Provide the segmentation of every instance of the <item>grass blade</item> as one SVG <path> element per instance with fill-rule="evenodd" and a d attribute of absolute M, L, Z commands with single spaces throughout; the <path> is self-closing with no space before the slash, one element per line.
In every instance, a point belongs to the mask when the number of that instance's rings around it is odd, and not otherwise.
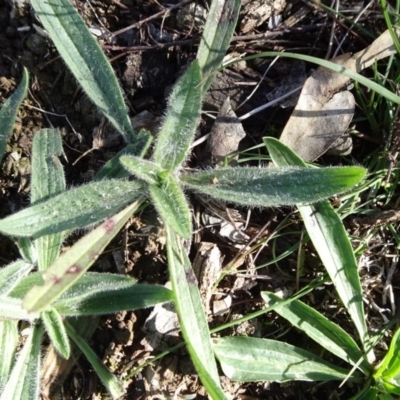
<path fill-rule="evenodd" d="M 28 236 L 38 237 L 42 235 L 52 234 L 79 227 L 84 227 L 98 222 L 119 211 L 128 204 L 133 202 L 142 196 L 143 189 L 141 183 L 116 180 L 111 181 L 104 181 L 91 183 L 68 191 L 55 196 L 43 202 L 36 204 L 10 216 L 0 221 L 0 231 L 10 235 L 30 237 Z"/>
<path fill-rule="evenodd" d="M 98 108 L 109 120 L 122 135 L 127 143 L 135 142 L 136 138 L 129 118 L 126 109 L 120 87 L 112 68 L 97 42 L 89 31 L 84 22 L 69 0 L 31 0 L 32 5 L 44 27 L 49 34 L 61 56 L 88 96 Z"/>
<path fill-rule="evenodd" d="M 395 333 L 392 338 L 389 349 L 376 372 L 374 374 L 375 379 L 381 377 L 385 380 L 389 380 L 395 377 L 400 374 L 400 361 L 399 357 L 400 351 L 400 328 Z"/>
<path fill-rule="evenodd" d="M 342 301 L 355 325 L 363 345 L 365 351 L 368 347 L 369 343 L 362 298 L 362 290 L 359 278 L 357 266 L 353 250 L 345 229 L 341 220 L 328 201 L 323 201 L 311 206 L 298 206 L 308 233 Z M 274 138 L 263 138 L 274 163 L 279 166 L 296 165 L 305 165 L 303 161 L 291 150 Z M 371 351 L 367 356 L 370 363 L 374 362 L 374 356 Z"/>
<path fill-rule="evenodd" d="M 397 104 L 400 104 L 400 96 L 399 96 L 372 80 L 358 73 L 333 62 L 315 57 L 305 55 L 286 52 L 278 52 L 273 51 L 269 52 L 265 52 L 243 58 L 242 60 L 250 60 L 262 57 L 284 57 L 296 59 L 316 64 L 327 68 L 336 72 L 340 73 L 357 82 L 374 91 L 389 100 Z M 225 65 L 229 67 L 229 64 Z"/>
<path fill-rule="evenodd" d="M 24 307 L 29 311 L 43 311 L 82 276 L 95 261 L 107 245 L 123 226 L 131 216 L 141 203 L 135 202 L 116 215 L 110 218 L 78 241 L 66 252 L 61 255 L 52 266 L 43 273 L 43 277 L 44 281 L 43 285 L 33 287 L 26 295 L 23 300 Z"/>
<path fill-rule="evenodd" d="M 32 153 L 32 167 L 31 190 L 31 205 L 65 191 L 66 186 L 63 168 L 61 163 L 58 158 L 63 153 L 61 136 L 58 130 L 52 129 L 44 129 L 36 133 L 33 140 Z M 61 232 L 50 235 L 45 235 L 35 240 L 35 246 L 37 250 L 38 262 L 39 270 L 43 271 L 49 267 L 55 260 L 59 253 L 63 239 L 63 235 Z"/>
<path fill-rule="evenodd" d="M 175 305 L 180 321 L 182 332 L 190 355 L 201 380 L 209 395 L 214 399 L 222 399 L 226 398 L 220 386 L 218 372 L 211 344 L 210 334 L 205 313 L 203 308 L 196 278 L 180 238 L 166 224 L 167 240 L 167 253 L 170 276 L 172 287 L 175 297 Z"/>
<path fill-rule="evenodd" d="M 211 4 L 210 8 L 197 54 L 202 75 L 204 79 L 203 86 L 203 94 L 207 91 L 211 84 L 214 77 L 213 72 L 219 68 L 227 51 L 234 32 L 239 14 L 241 4 L 240 0 L 213 0 Z"/>
<path fill-rule="evenodd" d="M 291 380 L 318 381 L 343 380 L 347 377 L 348 371 L 331 364 L 309 352 L 300 348 L 281 342 L 275 340 L 246 337 L 226 337 L 213 340 L 215 353 L 225 374 L 232 380 L 247 382 L 263 381 L 286 382 Z M 350 381 L 359 381 L 360 379 L 354 376 L 349 378 Z"/>
<path fill-rule="evenodd" d="M 0 110 L 0 163 L 5 153 L 7 141 L 13 129 L 19 106 L 20 106 L 27 93 L 29 78 L 28 72 L 26 68 L 23 68 L 23 73 L 22 80 L 20 84 L 16 90 L 5 102 L 3 106 Z"/>
<path fill-rule="evenodd" d="M 277 168 L 256 168 L 245 167 L 241 168 L 225 168 L 182 175 L 181 179 L 184 185 L 199 192 L 224 200 L 235 203 L 252 206 L 260 206 L 264 207 L 300 203 L 311 203 L 348 190 L 362 179 L 365 174 L 365 169 L 358 167 L 336 167 L 320 169 L 310 169 L 297 167 Z"/>
<path fill-rule="evenodd" d="M 165 119 L 158 137 L 154 151 L 154 161 L 163 169 L 167 171 L 172 171 L 179 167 L 185 159 L 197 128 L 197 123 L 200 115 L 202 90 L 201 87 L 201 76 L 199 64 L 196 60 L 178 81 L 175 86 L 171 95 Z"/>

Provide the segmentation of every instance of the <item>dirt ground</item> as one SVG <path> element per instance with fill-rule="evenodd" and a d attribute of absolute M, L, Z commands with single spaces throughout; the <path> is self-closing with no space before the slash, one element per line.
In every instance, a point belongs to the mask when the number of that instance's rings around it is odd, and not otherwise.
<path fill-rule="evenodd" d="M 76 186 L 89 181 L 104 163 L 123 147 L 122 140 L 104 120 L 85 96 L 58 55 L 50 40 L 38 29 L 40 25 L 28 3 L 21 0 L 1 0 L 0 5 L 0 106 L 20 82 L 22 65 L 27 67 L 31 77 L 28 96 L 23 104 L 0 171 L 0 218 L 25 207 L 29 201 L 31 144 L 34 133 L 41 128 L 56 127 L 62 131 L 65 155 L 63 160 L 68 186 Z M 162 115 L 171 86 L 195 55 L 206 13 L 206 1 L 73 0 L 80 13 L 99 40 L 120 80 L 132 117 L 140 114 L 142 118 L 137 124 L 154 128 Z M 296 217 L 290 217 L 291 208 L 260 210 L 226 209 L 220 205 L 210 206 L 193 197 L 196 233 L 190 254 L 195 265 L 211 264 L 233 265 L 236 272 L 225 276 L 218 286 L 218 295 L 211 303 L 207 291 L 207 272 L 198 275 L 209 313 L 210 326 L 214 327 L 262 308 L 260 290 L 295 289 L 295 253 L 280 265 L 266 265 L 272 256 L 288 249 L 297 241 L 288 234 L 271 246 L 262 247 L 256 256 L 246 254 L 245 244 L 255 238 L 255 244 L 265 240 L 286 216 L 289 220 L 287 231 L 301 229 Z M 110 369 L 124 378 L 136 367 L 138 371 L 126 380 L 127 399 L 207 399 L 186 352 L 182 348 L 142 368 L 138 368 L 155 356 L 180 342 L 179 334 L 163 334 L 154 331 L 152 310 L 140 310 L 101 318 L 91 340 L 92 346 Z M 229 54 L 236 56 L 270 50 L 294 51 L 325 58 L 328 49 L 332 18 L 320 8 L 295 0 L 242 0 L 243 8 Z M 276 93 L 287 91 L 299 73 L 299 63 L 282 59 L 271 66 L 271 59 L 257 59 L 252 62 L 244 63 L 218 74 L 203 106 L 204 112 L 199 130 L 199 137 L 209 131 L 212 120 L 207 114 L 220 110 L 226 97 L 230 95 L 232 107 L 240 116 L 267 102 Z M 128 225 L 95 266 L 100 271 L 127 273 L 142 282 L 165 284 L 168 280 L 161 227 L 152 209 L 147 208 Z M 86 360 L 82 357 L 72 363 L 55 366 L 49 362 L 57 356 L 50 352 L 45 362 L 45 377 L 42 389 L 44 399 L 106 399 L 104 391 Z M 236 399 L 348 399 L 360 389 L 348 384 L 341 388 L 335 383 L 239 384 L 222 377 L 223 388 Z M 262 136 L 279 134 L 291 113 L 294 102 L 270 108 L 243 121 L 246 136 L 240 143 L 239 150 L 261 143 Z M 243 334 L 266 337 L 279 333 L 281 339 L 298 346 L 311 346 L 304 336 L 274 315 L 266 315 L 258 320 L 239 325 L 224 334 Z M 5 264 L 18 257 L 17 249 L 11 240 L 2 236 L 0 240 L 1 262 Z M 357 51 L 370 42 L 361 35 L 349 33 L 343 51 Z M 210 161 L 204 144 L 195 148 L 190 166 L 196 168 Z M 310 296 L 309 301 L 317 308 L 330 298 L 332 289 L 328 285 Z M 378 10 L 372 8 L 362 19 L 372 31 L 383 24 Z M 309 261 L 301 278 L 305 283 L 314 278 L 321 267 Z M 248 224 L 241 238 L 229 227 L 232 217 L 237 224 Z M 217 301 L 229 301 L 226 312 L 216 313 Z M 340 40 L 347 32 L 343 24 L 337 24 L 335 33 Z M 346 317 L 342 311 L 332 316 L 346 327 Z M 354 2 L 340 6 L 355 10 L 347 16 L 356 15 L 358 5 Z M 173 310 L 164 310 L 168 323 L 175 321 Z M 330 157 L 320 162 L 339 165 L 340 159 Z M 286 24 L 275 29 L 272 21 L 279 18 Z M 308 74 L 312 66 L 304 64 L 304 75 Z M 229 226 L 224 234 L 221 228 L 223 223 Z M 331 362 L 341 363 L 332 356 Z"/>

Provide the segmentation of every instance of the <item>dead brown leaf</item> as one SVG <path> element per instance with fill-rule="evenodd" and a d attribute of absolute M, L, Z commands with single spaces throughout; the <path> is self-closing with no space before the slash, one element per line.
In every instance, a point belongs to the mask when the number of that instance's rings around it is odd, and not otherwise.
<path fill-rule="evenodd" d="M 352 119 L 354 112 L 355 101 L 351 92 L 342 89 L 350 80 L 347 76 L 320 66 L 306 81 L 297 104 L 291 116 L 282 133 L 280 140 L 289 147 L 296 151 L 296 153 L 306 161 L 313 161 L 326 152 L 340 136 L 344 134 Z M 396 50 L 389 32 L 385 31 L 367 48 L 353 55 L 345 54 L 330 60 L 355 72 L 359 72 L 372 65 L 376 61 L 394 54 Z"/>
<path fill-rule="evenodd" d="M 217 118 L 212 128 L 207 144 L 208 150 L 211 154 L 212 162 L 217 164 L 223 161 L 225 157 L 237 151 L 239 146 L 239 143 L 246 135 L 241 123 L 232 109 L 229 96 L 227 97 L 220 110 Z"/>

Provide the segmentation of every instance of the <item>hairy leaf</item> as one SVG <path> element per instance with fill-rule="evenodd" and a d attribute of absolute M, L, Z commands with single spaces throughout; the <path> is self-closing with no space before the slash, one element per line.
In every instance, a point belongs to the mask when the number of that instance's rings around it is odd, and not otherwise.
<path fill-rule="evenodd" d="M 38 324 L 33 326 L 32 329 L 25 342 L 22 349 L 19 353 L 18 358 L 13 368 L 6 385 L 1 392 L 0 400 L 35 400 L 39 398 L 39 387 L 41 350 L 41 340 L 43 332 L 43 328 Z"/>
<path fill-rule="evenodd" d="M 31 0 L 32 5 L 44 27 L 49 34 L 61 56 L 90 99 L 124 137 L 126 142 L 135 142 L 135 134 L 129 119 L 118 82 L 112 68 L 97 42 L 89 31 L 84 22 L 69 0 Z"/>
<path fill-rule="evenodd" d="M 58 130 L 52 129 L 44 129 L 35 133 L 32 148 L 32 168 L 31 191 L 31 205 L 65 191 L 66 186 L 63 168 L 61 163 L 58 158 L 63 152 L 61 135 Z M 38 256 L 38 262 L 39 270 L 45 270 L 54 262 L 59 253 L 64 235 L 61 232 L 43 236 L 35 240 L 35 245 Z"/>
<path fill-rule="evenodd" d="M 120 161 L 124 168 L 128 170 L 132 174 L 136 175 L 138 178 L 143 180 L 150 184 L 159 184 L 159 176 L 162 172 L 162 168 L 155 163 L 144 159 L 139 157 L 125 155 L 120 158 Z"/>
<path fill-rule="evenodd" d="M 41 318 L 44 324 L 44 326 L 55 349 L 64 359 L 68 359 L 70 355 L 70 345 L 68 337 L 61 317 L 57 310 L 52 307 L 47 310 L 41 313 Z"/>
<path fill-rule="evenodd" d="M 175 85 L 170 98 L 166 116 L 157 140 L 154 152 L 154 161 L 161 166 L 162 170 L 172 171 L 179 167 L 185 159 L 194 136 L 200 114 L 202 89 L 201 88 L 201 76 L 199 64 L 196 60 L 184 74 Z"/>
<path fill-rule="evenodd" d="M 78 227 L 84 227 L 96 223 L 117 212 L 126 205 L 135 201 L 142 195 L 143 190 L 142 185 L 138 182 L 134 182 L 114 180 L 112 181 L 104 181 L 92 183 L 73 189 L 27 208 L 0 221 L 0 231 L 10 235 L 21 236 L 29 236 L 38 237 L 42 235 L 55 233 Z"/>
<path fill-rule="evenodd" d="M 184 185 L 199 192 L 227 201 L 244 205 L 255 206 L 267 206 L 288 205 L 298 203 L 312 203 L 349 189 L 364 177 L 366 170 L 360 167 L 338 167 L 319 169 L 311 169 L 298 167 L 276 168 L 246 168 L 225 168 L 182 175 L 181 179 Z"/>
<path fill-rule="evenodd" d="M 110 218 L 77 242 L 67 251 L 60 256 L 43 274 L 44 283 L 39 286 L 33 286 L 31 290 L 25 296 L 23 302 L 24 307 L 29 311 L 40 311 L 44 310 L 79 279 L 97 259 L 107 245 L 119 231 L 137 209 L 140 203 L 134 203 L 116 215 Z"/>
<path fill-rule="evenodd" d="M 197 55 L 204 80 L 203 85 L 203 92 L 207 91 L 211 84 L 214 77 L 213 73 L 220 67 L 227 51 L 235 29 L 241 4 L 240 0 L 213 0 L 210 7 L 209 15 L 206 22 Z"/>
<path fill-rule="evenodd" d="M 175 305 L 180 321 L 182 332 L 186 345 L 195 367 L 203 384 L 212 398 L 221 400 L 226 398 L 220 386 L 217 368 L 211 345 L 210 334 L 205 313 L 202 304 L 197 281 L 192 268 L 191 263 L 182 244 L 181 239 L 166 225 L 167 239 L 167 254 L 170 277 L 175 298 Z"/>
<path fill-rule="evenodd" d="M 160 185 L 150 185 L 149 187 L 151 198 L 157 210 L 160 214 L 165 224 L 168 225 L 183 238 L 190 239 L 192 233 L 191 216 L 188 204 L 178 182 L 176 180 L 172 175 L 167 174 Z"/>
<path fill-rule="evenodd" d="M 16 90 L 5 102 L 3 106 L 0 110 L 0 161 L 1 163 L 5 151 L 8 138 L 12 132 L 19 107 L 26 96 L 28 87 L 29 77 L 27 69 L 23 67 L 23 73 L 22 80 L 20 84 Z"/>

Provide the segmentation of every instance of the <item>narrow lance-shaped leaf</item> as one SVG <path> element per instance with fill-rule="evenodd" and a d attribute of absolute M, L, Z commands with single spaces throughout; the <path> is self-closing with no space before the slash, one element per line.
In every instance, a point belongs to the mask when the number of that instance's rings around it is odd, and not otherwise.
<path fill-rule="evenodd" d="M 15 355 L 18 343 L 19 338 L 18 331 L 18 321 L 10 320 L 1 320 L 0 323 L 0 384 L 0 390 L 4 387 L 8 379 L 14 363 L 15 361 Z"/>
<path fill-rule="evenodd" d="M 33 265 L 37 263 L 37 251 L 33 241 L 29 238 L 25 237 L 20 237 L 17 241 L 17 246 L 21 255 L 25 261 Z"/>
<path fill-rule="evenodd" d="M 35 134 L 32 147 L 32 167 L 31 190 L 31 205 L 65 191 L 66 186 L 63 168 L 58 157 L 63 153 L 61 136 L 58 130 L 52 129 L 43 129 Z M 63 234 L 60 232 L 54 234 L 42 236 L 35 240 L 35 246 L 37 250 L 39 270 L 45 270 L 54 262 L 59 253 L 63 239 Z"/>
<path fill-rule="evenodd" d="M 173 300 L 173 293 L 168 289 L 158 285 L 138 284 L 131 278 L 116 274 L 96 273 L 87 273 L 65 292 L 54 304 L 54 308 L 61 314 L 65 316 L 78 316 L 89 315 L 110 314 L 125 310 L 133 310 L 153 306 L 159 303 L 168 302 Z"/>
<path fill-rule="evenodd" d="M 0 269 L 0 295 L 5 295 L 11 292 L 18 284 L 30 271 L 34 266 L 28 263 L 23 260 L 18 260 L 1 268 Z"/>
<path fill-rule="evenodd" d="M 61 255 L 43 274 L 44 284 L 39 286 L 35 286 L 28 292 L 23 301 L 24 307 L 29 311 L 41 311 L 45 309 L 80 278 L 96 260 L 107 245 L 123 226 L 140 205 L 140 202 L 136 202 L 126 208 L 116 215 L 110 218 L 78 241 L 66 252 Z"/>
<path fill-rule="evenodd" d="M 298 167 L 276 168 L 256 168 L 247 167 L 243 168 L 222 168 L 214 170 L 181 175 L 181 182 L 188 187 L 216 198 L 235 203 L 252 206 L 266 206 L 288 205 L 299 203 L 311 203 L 348 190 L 361 180 L 365 175 L 365 169 L 358 167 L 337 167 L 318 169 L 310 169 Z"/>
<path fill-rule="evenodd" d="M 49 309 L 41 313 L 41 318 L 44 324 L 44 326 L 55 349 L 64 359 L 68 359 L 70 355 L 70 345 L 68 337 L 61 317 L 57 310 L 51 307 Z"/>
<path fill-rule="evenodd" d="M 69 0 L 31 0 L 32 5 L 44 27 L 48 32 L 61 56 L 88 96 L 99 109 L 110 121 L 123 136 L 126 142 L 135 142 L 135 135 L 127 113 L 118 81 L 109 63 L 97 42 L 89 31 L 84 22 Z"/>
<path fill-rule="evenodd" d="M 150 185 L 149 188 L 151 198 L 157 210 L 160 214 L 165 224 L 169 226 L 182 237 L 186 239 L 190 239 L 192 233 L 191 216 L 189 208 L 183 192 L 179 184 L 175 178 L 167 173 L 166 177 L 162 178 L 162 183 L 159 185 Z"/>
<path fill-rule="evenodd" d="M 342 380 L 346 378 L 349 371 L 338 367 L 303 349 L 290 345 L 286 343 L 268 339 L 263 339 L 247 337 L 226 337 L 213 340 L 216 355 L 226 376 L 235 381 L 249 382 L 262 381 L 285 382 L 293 380 L 312 381 L 319 381 Z M 349 381 L 361 381 L 360 377 L 356 376 L 349 377 Z"/>
<path fill-rule="evenodd" d="M 15 320 L 20 320 L 33 321 L 39 317 L 39 313 L 33 312 L 28 312 L 22 305 L 22 301 L 21 299 L 3 295 L 0 295 L 0 304 L 3 304 L 0 308 L 0 320 L 6 319 Z"/>
<path fill-rule="evenodd" d="M 197 55 L 203 78 L 205 79 L 203 83 L 203 93 L 207 91 L 211 84 L 214 77 L 213 73 L 220 67 L 225 56 L 234 32 L 239 14 L 241 4 L 240 0 L 213 0 L 211 4 L 209 12 L 204 29 Z"/>
<path fill-rule="evenodd" d="M 27 208 L 0 221 L 0 231 L 10 235 L 21 236 L 30 236 L 37 237 L 42 235 L 55 233 L 78 227 L 84 227 L 98 222 L 122 209 L 126 205 L 133 202 L 143 195 L 143 188 L 141 183 L 115 180 L 113 181 L 104 181 L 91 183 L 77 188 L 72 189 L 51 198 Z"/>
<path fill-rule="evenodd" d="M 37 400 L 39 397 L 40 360 L 41 339 L 43 332 L 43 328 L 37 324 L 32 326 L 32 331 L 27 338 L 19 354 L 8 381 L 1 393 L 0 400 Z"/>
<path fill-rule="evenodd" d="M 369 347 L 369 343 L 362 298 L 362 290 L 358 273 L 358 269 L 351 244 L 341 220 L 328 201 L 323 201 L 314 205 L 308 206 L 298 206 L 308 233 L 344 305 L 348 311 L 357 329 L 365 350 Z M 291 150 L 274 138 L 265 138 L 264 141 L 269 151 L 273 161 L 278 166 L 286 166 L 290 165 L 305 166 L 304 162 Z M 367 354 L 368 360 L 371 364 L 375 358 L 372 351 Z"/>
<path fill-rule="evenodd" d="M 162 170 L 172 171 L 179 167 L 186 158 L 191 143 L 195 134 L 200 113 L 202 89 L 201 88 L 201 76 L 199 64 L 196 60 L 178 81 L 174 87 L 173 91 L 169 100 L 166 116 L 157 140 L 154 152 L 154 161 L 161 166 Z"/>
<path fill-rule="evenodd" d="M 360 367 L 366 375 L 369 375 L 371 367 L 363 358 L 364 356 L 351 336 L 337 325 L 329 320 L 317 311 L 298 300 L 294 300 L 281 306 L 279 304 L 282 300 L 277 296 L 271 293 L 266 292 L 262 292 L 261 295 L 268 307 L 277 304 L 279 305 L 273 310 L 286 319 L 293 325 L 300 329 L 316 342 L 333 354 L 354 365 L 358 365 L 359 361 L 362 360 Z"/>
<path fill-rule="evenodd" d="M 20 84 L 14 93 L 6 100 L 4 104 L 0 110 L 0 163 L 5 153 L 7 141 L 13 129 L 19 106 L 20 106 L 27 93 L 29 78 L 28 72 L 26 68 L 23 68 L 23 73 L 22 80 Z"/>
<path fill-rule="evenodd" d="M 167 253 L 169 270 L 172 287 L 175 298 L 175 305 L 180 321 L 183 336 L 192 360 L 202 382 L 211 398 L 221 400 L 226 398 L 220 386 L 217 368 L 211 345 L 210 334 L 205 313 L 202 304 L 197 281 L 189 259 L 179 237 L 166 224 L 167 240 Z"/>
<path fill-rule="evenodd" d="M 152 141 L 152 136 L 148 130 L 142 129 L 137 135 L 137 141 L 133 144 L 129 144 L 125 147 L 112 158 L 101 168 L 95 176 L 93 180 L 100 181 L 106 179 L 123 179 L 128 177 L 131 175 L 121 164 L 119 160 L 123 155 L 131 155 L 139 157 L 144 157 L 149 149 Z"/>
<path fill-rule="evenodd" d="M 160 180 L 160 176 L 163 171 L 160 166 L 153 162 L 139 157 L 131 156 L 128 155 L 120 157 L 120 161 L 124 168 L 128 170 L 132 174 L 148 183 L 153 185 L 158 184 Z"/>
<path fill-rule="evenodd" d="M 72 324 L 65 322 L 67 332 L 70 337 L 75 343 L 86 357 L 93 367 L 96 373 L 104 385 L 111 395 L 113 399 L 117 399 L 124 395 L 125 392 L 123 388 L 123 384 L 107 369 L 99 357 L 95 353 L 85 340 L 77 333 Z"/>

